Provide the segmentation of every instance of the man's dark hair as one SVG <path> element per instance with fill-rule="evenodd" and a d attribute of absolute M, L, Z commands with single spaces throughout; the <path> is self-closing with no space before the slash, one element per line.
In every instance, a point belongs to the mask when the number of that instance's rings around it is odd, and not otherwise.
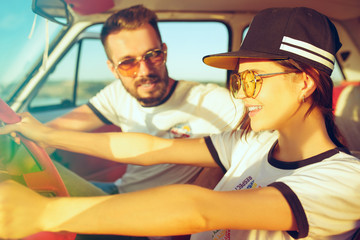
<path fill-rule="evenodd" d="M 156 14 L 152 11 L 146 8 L 142 5 L 138 5 L 125 9 L 121 10 L 115 13 L 108 18 L 104 24 L 101 33 L 101 40 L 104 47 L 107 55 L 110 60 L 110 54 L 107 45 L 106 41 L 109 34 L 123 30 L 133 30 L 141 27 L 146 24 L 150 24 L 154 29 L 161 43 L 161 37 L 157 22 L 158 20 Z"/>

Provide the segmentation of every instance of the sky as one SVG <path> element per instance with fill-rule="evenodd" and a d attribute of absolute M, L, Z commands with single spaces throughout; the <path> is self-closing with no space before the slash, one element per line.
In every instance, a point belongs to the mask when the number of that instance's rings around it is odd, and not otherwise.
<path fill-rule="evenodd" d="M 17 58 L 19 53 L 26 43 L 31 30 L 35 14 L 31 12 L 31 0 L 14 0 L 12 1 L 6 1 L 2 2 L 2 6 L 0 9 L 0 53 L 0 68 L 2 73 L 8 69 L 12 61 Z"/>
<path fill-rule="evenodd" d="M 9 84 L 18 80 L 20 76 L 24 76 L 28 73 L 28 69 L 34 64 L 36 59 L 34 58 L 33 54 L 40 55 L 44 46 L 41 42 L 45 40 L 45 21 L 39 17 L 37 17 L 35 30 L 31 38 L 29 38 L 34 20 L 35 16 L 31 9 L 31 0 L 14 0 L 12 1 L 6 1 L 2 2 L 2 6 L 0 9 L 0 54 L 0 91 Z"/>

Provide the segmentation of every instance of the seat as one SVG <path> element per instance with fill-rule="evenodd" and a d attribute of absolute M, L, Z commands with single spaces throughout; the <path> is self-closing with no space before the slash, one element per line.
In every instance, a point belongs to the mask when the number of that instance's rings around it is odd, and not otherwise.
<path fill-rule="evenodd" d="M 7 143 L 2 142 L 3 148 L 11 147 L 11 149 L 3 149 L 9 152 L 8 153 L 0 152 L 3 154 L 7 154 L 7 158 L 1 158 L 5 169 L 7 169 L 10 176 L 15 180 L 17 180 L 21 183 L 45 196 L 69 196 L 65 186 L 57 170 L 45 150 L 41 148 L 33 142 L 20 136 L 21 146 L 13 142 L 11 137 L 5 136 L 6 138 L 1 139 Z M 24 238 L 27 240 L 74 240 L 77 234 L 71 233 L 58 233 L 43 232 Z M 7 124 L 12 124 L 21 120 L 19 116 L 0 98 L 0 122 Z"/>
<path fill-rule="evenodd" d="M 359 81 L 355 82 L 344 82 L 340 85 L 334 88 L 333 97 L 333 104 L 335 119 L 336 124 L 347 142 L 349 149 L 354 156 L 360 159 L 360 98 L 360 82 Z M 354 240 L 360 240 L 360 228 L 355 233 L 351 239 Z"/>
<path fill-rule="evenodd" d="M 360 151 L 360 93 L 360 82 L 359 81 L 355 82 L 351 82 L 343 83 L 341 85 L 334 88 L 333 97 L 333 105 L 335 118 L 335 122 L 342 134 L 345 138 L 347 142 L 350 151 Z"/>

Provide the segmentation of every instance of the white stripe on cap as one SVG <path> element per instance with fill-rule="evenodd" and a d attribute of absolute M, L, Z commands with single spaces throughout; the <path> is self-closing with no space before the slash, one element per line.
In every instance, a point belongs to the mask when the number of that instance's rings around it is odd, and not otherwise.
<path fill-rule="evenodd" d="M 295 46 L 290 46 L 285 44 L 281 44 L 280 48 L 281 50 L 293 53 L 309 59 L 320 63 L 326 66 L 331 69 L 335 68 L 334 67 L 335 56 L 328 52 L 315 46 L 303 41 L 298 40 L 288 37 L 284 36 L 282 42 L 294 45 Z M 314 52 L 318 54 L 318 55 L 311 53 Z M 303 48 L 304 49 L 300 49 L 299 47 Z"/>

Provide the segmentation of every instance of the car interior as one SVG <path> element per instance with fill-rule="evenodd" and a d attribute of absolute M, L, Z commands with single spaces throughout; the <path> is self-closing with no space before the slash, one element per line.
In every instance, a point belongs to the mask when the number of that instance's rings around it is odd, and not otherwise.
<path fill-rule="evenodd" d="M 210 82 L 223 86 L 227 86 L 230 71 L 209 68 L 202 63 L 201 58 L 208 54 L 238 49 L 253 16 L 262 9 L 272 7 L 290 7 L 303 6 L 313 8 L 329 16 L 336 25 L 343 45 L 336 57 L 336 68 L 332 77 L 334 83 L 333 106 L 336 123 L 344 136 L 352 153 L 360 159 L 360 2 L 356 0 L 316 0 L 279 0 L 273 1 L 227 0 L 223 1 L 185 0 L 180 1 L 168 0 L 147 1 L 143 0 L 132 1 L 128 0 L 32 0 L 29 11 L 46 23 L 38 35 L 47 35 L 29 66 L 21 77 L 14 78 L 14 83 L 9 80 L 0 80 L 0 125 L 14 123 L 20 120 L 16 112 L 28 111 L 41 121 L 46 122 L 59 116 L 87 102 L 89 98 L 102 88 L 114 80 L 106 65 L 106 57 L 99 36 L 103 22 L 115 11 L 137 4 L 142 4 L 156 12 L 160 21 L 160 30 L 169 49 L 168 67 L 170 74 L 176 79 L 193 80 L 206 83 Z M 65 186 L 51 159 L 55 160 L 87 180 L 109 182 L 120 178 L 126 170 L 126 165 L 92 157 L 58 150 L 50 156 L 41 148 L 31 141 L 20 137 L 20 144 L 9 136 L 0 136 L 0 181 L 11 178 L 46 196 L 69 196 Z M 50 233 L 41 233 L 25 239 L 37 239 L 75 239 L 75 234 L 69 233 L 54 234 Z M 110 125 L 95 131 L 122 131 L 118 127 Z M 49 34 L 49 25 L 57 30 L 53 35 Z M 188 239 L 188 236 L 175 236 L 171 239 Z M 360 240 L 360 229 L 352 239 Z M 22 66 L 20 62 L 16 62 L 17 66 Z M 179 70 L 179 61 L 182 66 Z"/>

